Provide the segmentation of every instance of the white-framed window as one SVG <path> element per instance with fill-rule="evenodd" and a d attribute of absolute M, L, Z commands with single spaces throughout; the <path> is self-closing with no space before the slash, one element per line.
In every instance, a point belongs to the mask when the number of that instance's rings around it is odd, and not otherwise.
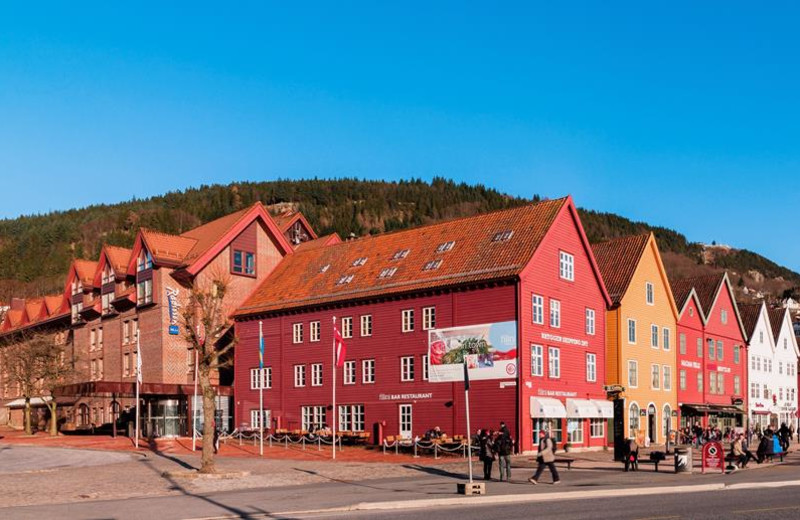
<path fill-rule="evenodd" d="M 560 349 L 555 347 L 548 347 L 548 376 L 551 378 L 560 378 Z"/>
<path fill-rule="evenodd" d="M 294 387 L 306 387 L 306 366 L 301 364 L 299 365 L 294 365 Z"/>
<path fill-rule="evenodd" d="M 322 363 L 315 363 L 311 365 L 312 378 L 311 382 L 311 386 L 322 386 L 323 382 L 323 367 Z"/>
<path fill-rule="evenodd" d="M 680 390 L 686 390 L 687 387 L 686 370 L 680 370 L 679 373 L 679 384 Z"/>
<path fill-rule="evenodd" d="M 606 420 L 599 418 L 591 418 L 590 421 L 590 438 L 605 438 L 605 426 Z"/>
<path fill-rule="evenodd" d="M 375 384 L 375 359 L 366 359 L 362 361 L 362 384 Z"/>
<path fill-rule="evenodd" d="M 587 308 L 586 311 L 586 327 L 585 327 L 587 335 L 595 335 L 595 310 Z"/>
<path fill-rule="evenodd" d="M 654 348 L 658 348 L 659 346 L 659 330 L 657 325 L 653 324 L 651 326 L 651 347 Z"/>
<path fill-rule="evenodd" d="M 313 321 L 309 323 L 310 327 L 310 339 L 309 337 L 310 342 L 316 342 L 320 341 L 320 321 Z"/>
<path fill-rule="evenodd" d="M 360 335 L 363 337 L 367 337 L 372 335 L 372 317 L 371 313 L 366 315 L 362 315 L 360 319 Z"/>
<path fill-rule="evenodd" d="M 250 368 L 250 390 L 256 390 L 261 388 L 268 389 L 272 387 L 272 367 L 264 367 L 263 369 L 255 368 Z"/>
<path fill-rule="evenodd" d="M 717 375 L 717 393 L 723 395 L 726 393 L 725 388 L 725 374 L 723 373 L 718 372 Z"/>
<path fill-rule="evenodd" d="M 293 323 L 293 344 L 303 343 L 303 323 Z"/>
<path fill-rule="evenodd" d="M 532 294 L 532 322 L 535 324 L 543 324 L 544 304 L 544 299 L 541 295 Z"/>
<path fill-rule="evenodd" d="M 153 262 L 152 257 L 149 252 L 143 248 L 140 253 L 138 258 L 137 267 L 137 272 L 141 272 L 153 267 Z"/>
<path fill-rule="evenodd" d="M 452 250 L 455 244 L 455 241 L 449 241 L 441 244 L 437 247 L 436 251 L 437 253 L 446 252 Z"/>
<path fill-rule="evenodd" d="M 428 330 L 436 328 L 436 311 L 435 307 L 431 306 L 432 307 L 425 307 L 422 309 L 423 315 L 423 330 Z"/>
<path fill-rule="evenodd" d="M 671 391 L 671 366 L 667 365 L 662 365 L 662 372 L 663 382 L 662 386 L 663 390 L 667 391 Z"/>
<path fill-rule="evenodd" d="M 301 413 L 302 420 L 301 425 L 301 429 L 305 431 L 309 431 L 313 429 L 320 428 L 327 423 L 326 408 L 325 406 L 301 406 Z"/>
<path fill-rule="evenodd" d="M 779 361 L 778 366 L 779 367 L 778 372 L 781 376 L 783 373 L 783 362 L 781 361 Z"/>
<path fill-rule="evenodd" d="M 707 339 L 708 351 L 708 359 L 712 361 L 715 357 L 715 343 L 713 339 Z"/>
<path fill-rule="evenodd" d="M 703 373 L 698 371 L 696 379 L 697 385 L 697 391 L 702 393 L 703 389 Z"/>
<path fill-rule="evenodd" d="M 571 418 L 567 420 L 567 430 L 568 442 L 575 444 L 582 444 L 584 441 L 584 433 L 583 429 L 584 419 L 571 419 Z"/>
<path fill-rule="evenodd" d="M 414 381 L 414 356 L 405 356 L 400 358 L 401 364 L 401 381 L 405 382 Z"/>
<path fill-rule="evenodd" d="M 422 356 L 422 377 L 423 381 L 428 381 L 429 377 L 429 371 L 428 356 L 427 354 Z"/>
<path fill-rule="evenodd" d="M 727 324 L 728 318 L 727 310 L 725 309 L 721 309 L 720 316 L 720 317 L 722 324 Z"/>
<path fill-rule="evenodd" d="M 341 321 L 342 331 L 341 329 L 342 338 L 352 338 L 353 332 L 353 317 L 342 317 Z"/>
<path fill-rule="evenodd" d="M 123 377 L 129 377 L 131 374 L 131 353 L 126 351 L 123 355 Z"/>
<path fill-rule="evenodd" d="M 531 376 L 543 376 L 543 363 L 544 359 L 543 350 L 543 346 L 539 345 L 531 344 Z"/>
<path fill-rule="evenodd" d="M 251 428 L 257 429 L 261 428 L 262 417 L 264 421 L 264 428 L 269 428 L 270 411 L 265 409 L 260 411 L 257 409 L 250 409 L 250 424 Z"/>
<path fill-rule="evenodd" d="M 740 376 L 738 375 L 734 375 L 734 385 L 733 394 L 736 395 L 741 395 L 741 383 Z"/>
<path fill-rule="evenodd" d="M 640 424 L 640 411 L 639 406 L 635 403 L 631 403 L 629 410 L 629 437 L 635 438 L 639 437 L 638 436 Z"/>
<path fill-rule="evenodd" d="M 679 350 L 680 354 L 684 355 L 687 353 L 686 342 L 686 335 L 683 333 L 679 333 Z"/>
<path fill-rule="evenodd" d="M 559 274 L 560 278 L 570 281 L 574 281 L 574 257 L 570 254 L 563 251 L 559 251 Z"/>
<path fill-rule="evenodd" d="M 637 361 L 633 360 L 628 360 L 628 386 L 632 388 L 638 388 L 638 365 Z"/>
<path fill-rule="evenodd" d="M 343 384 L 348 385 L 354 385 L 356 382 L 356 361 L 352 360 L 348 361 L 345 361 L 343 367 Z"/>
<path fill-rule="evenodd" d="M 364 405 L 339 405 L 339 417 L 338 430 L 347 431 L 359 432 L 364 431 Z"/>
<path fill-rule="evenodd" d="M 740 364 L 740 346 L 737 345 L 733 347 L 734 361 L 735 364 Z"/>
<path fill-rule="evenodd" d="M 412 332 L 414 329 L 414 309 L 407 309 L 402 311 L 402 332 Z"/>
<path fill-rule="evenodd" d="M 651 389 L 657 390 L 660 389 L 660 380 L 661 376 L 660 371 L 660 366 L 656 364 L 651 364 Z"/>
<path fill-rule="evenodd" d="M 561 324 L 561 302 L 558 300 L 550 299 L 550 326 L 554 328 L 560 328 Z"/>
<path fill-rule="evenodd" d="M 709 373 L 709 393 L 712 394 L 716 394 L 717 392 L 717 373 L 713 371 Z"/>
<path fill-rule="evenodd" d="M 587 382 L 596 382 L 597 378 L 597 373 L 596 354 L 592 353 L 586 353 L 586 378 Z"/>
<path fill-rule="evenodd" d="M 151 278 L 147 278 L 149 279 L 142 280 L 137 283 L 137 305 L 145 305 L 149 304 L 153 302 L 153 282 Z"/>
<path fill-rule="evenodd" d="M 646 303 L 649 305 L 654 305 L 654 287 L 652 283 L 650 282 L 646 282 Z"/>
<path fill-rule="evenodd" d="M 703 353 L 702 338 L 698 337 L 697 339 L 696 337 L 696 351 L 698 359 L 703 357 Z"/>
<path fill-rule="evenodd" d="M 636 344 L 636 320 L 632 319 L 627 319 L 628 331 L 628 344 Z"/>
<path fill-rule="evenodd" d="M 763 331 L 759 331 L 759 343 L 763 343 L 764 341 L 764 335 Z"/>
<path fill-rule="evenodd" d="M 662 330 L 663 342 L 663 349 L 668 352 L 671 348 L 671 336 L 670 329 L 666 327 L 665 326 Z"/>

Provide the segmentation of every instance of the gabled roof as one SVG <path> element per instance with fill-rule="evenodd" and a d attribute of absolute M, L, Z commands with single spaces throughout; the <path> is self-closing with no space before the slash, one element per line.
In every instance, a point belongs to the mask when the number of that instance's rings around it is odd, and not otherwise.
<path fill-rule="evenodd" d="M 610 297 L 614 304 L 619 304 L 626 292 L 629 286 L 649 241 L 651 234 L 643 234 L 624 237 L 592 245 L 593 252 Z"/>
<path fill-rule="evenodd" d="M 155 263 L 169 265 L 181 265 L 188 254 L 195 247 L 197 243 L 196 239 L 161 232 L 145 228 L 141 228 L 140 234 Z M 137 258 L 132 256 L 129 262 L 136 263 Z"/>
<path fill-rule="evenodd" d="M 284 259 L 234 314 L 241 316 L 407 292 L 483 281 L 509 279 L 518 276 L 528 264 L 537 248 L 560 213 L 574 210 L 573 201 L 569 197 L 461 219 L 319 247 L 302 248 Z M 514 232 L 508 240 L 492 241 L 494 235 L 507 231 Z M 437 251 L 440 245 L 448 242 L 455 242 L 451 250 Z M 423 269 L 430 262 L 441 262 L 436 269 Z M 396 268 L 391 276 L 380 277 L 381 272 Z M 406 257 L 394 259 L 395 254 L 408 249 Z M 353 266 L 356 259 L 366 259 L 362 266 Z M 347 275 L 353 277 L 348 283 L 338 283 Z M 591 250 L 586 242 L 587 253 L 591 258 Z"/>
<path fill-rule="evenodd" d="M 93 284 L 93 279 L 97 265 L 97 261 L 92 261 L 80 259 L 75 259 L 73 263 L 76 272 L 83 285 L 90 288 Z"/>
<path fill-rule="evenodd" d="M 298 244 L 295 248 L 295 252 L 308 250 L 335 244 L 341 242 L 340 236 L 336 233 L 331 234 L 327 235 L 321 237 Z"/>
<path fill-rule="evenodd" d="M 752 338 L 754 334 L 762 309 L 766 305 L 762 302 L 760 303 L 738 303 L 738 306 L 742 322 L 744 328 L 748 338 Z"/>
<path fill-rule="evenodd" d="M 44 302 L 46 309 L 47 307 L 48 316 L 52 317 L 57 315 L 69 311 L 65 306 L 65 300 L 63 295 L 51 295 L 44 297 Z"/>
<path fill-rule="evenodd" d="M 3 322 L 2 327 L 3 331 L 7 331 L 22 326 L 24 323 L 24 310 L 11 309 L 6 312 Z"/>
<path fill-rule="evenodd" d="M 193 246 L 183 259 L 184 264 L 188 264 L 208 250 L 216 243 L 221 240 L 226 233 L 253 208 L 249 207 L 224 216 L 181 234 L 181 237 L 193 239 L 195 242 Z"/>
<path fill-rule="evenodd" d="M 678 308 L 682 311 L 689 297 L 691 291 L 694 290 L 699 304 L 704 315 L 707 316 L 715 301 L 716 297 L 726 275 L 724 272 L 707 275 L 670 281 L 672 289 Z"/>
<path fill-rule="evenodd" d="M 682 313 L 690 297 L 693 296 L 697 299 L 696 293 L 695 293 L 690 279 L 680 279 L 678 280 L 670 279 L 670 286 L 678 308 L 681 313 Z M 699 298 L 696 302 L 700 305 Z"/>
<path fill-rule="evenodd" d="M 774 340 L 777 346 L 778 340 L 785 316 L 788 310 L 783 308 L 768 308 L 767 310 Z"/>
<path fill-rule="evenodd" d="M 47 317 L 47 310 L 44 304 L 44 300 L 41 298 L 32 299 L 26 300 L 25 307 L 25 312 L 27 321 L 32 323 Z"/>
<path fill-rule="evenodd" d="M 120 276 L 124 276 L 132 251 L 131 249 L 116 246 L 106 245 L 103 248 L 106 253 L 108 262 L 114 271 L 115 275 Z"/>
<path fill-rule="evenodd" d="M 275 222 L 281 231 L 285 233 L 293 224 L 299 220 L 303 225 L 303 226 L 308 232 L 312 239 L 312 240 L 318 238 L 315 232 L 303 214 L 298 211 L 289 211 L 273 216 Z"/>

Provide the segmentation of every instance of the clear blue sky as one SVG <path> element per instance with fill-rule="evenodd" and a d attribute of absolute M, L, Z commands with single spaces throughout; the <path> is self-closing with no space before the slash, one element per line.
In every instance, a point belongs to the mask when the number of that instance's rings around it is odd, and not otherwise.
<path fill-rule="evenodd" d="M 573 194 L 578 205 L 674 228 L 696 241 L 718 241 L 752 249 L 800 271 L 800 244 L 795 206 L 800 149 L 800 80 L 797 3 L 677 2 L 599 2 L 589 3 L 438 3 L 330 2 L 326 4 L 217 2 L 60 3 L 32 2 L 0 5 L 0 217 L 142 197 L 202 183 L 335 176 L 396 179 L 440 175 L 472 183 L 479 182 L 520 196 Z"/>

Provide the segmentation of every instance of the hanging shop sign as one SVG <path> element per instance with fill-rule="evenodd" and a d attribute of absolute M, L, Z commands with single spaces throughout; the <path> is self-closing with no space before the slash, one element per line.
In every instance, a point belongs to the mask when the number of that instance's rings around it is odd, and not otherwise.
<path fill-rule="evenodd" d="M 180 303 L 178 299 L 179 289 L 166 287 L 166 296 L 168 305 L 169 325 L 168 331 L 170 335 L 177 335 L 180 333 L 178 321 L 179 317 L 178 312 L 180 308 Z"/>
<path fill-rule="evenodd" d="M 495 323 L 429 330 L 429 382 L 450 382 L 463 381 L 464 375 L 463 365 L 467 364 L 469 380 L 516 379 L 517 375 L 517 321 L 509 321 Z"/>

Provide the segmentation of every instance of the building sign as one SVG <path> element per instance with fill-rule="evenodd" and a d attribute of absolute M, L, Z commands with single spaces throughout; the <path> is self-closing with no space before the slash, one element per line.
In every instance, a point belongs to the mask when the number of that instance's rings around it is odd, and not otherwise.
<path fill-rule="evenodd" d="M 407 394 L 379 394 L 378 399 L 384 401 L 408 400 L 431 399 L 432 397 L 432 393 L 411 393 Z"/>
<path fill-rule="evenodd" d="M 179 335 L 178 312 L 180 308 L 180 303 L 178 299 L 179 289 L 166 287 L 166 294 L 168 306 L 169 322 L 169 335 Z"/>
<path fill-rule="evenodd" d="M 729 367 L 717 366 L 716 370 L 718 371 L 716 372 L 730 373 L 731 371 L 731 369 Z"/>
<path fill-rule="evenodd" d="M 429 330 L 429 382 L 446 382 L 463 381 L 464 375 L 463 364 L 467 364 L 470 380 L 515 379 L 517 375 L 517 321 L 495 323 Z"/>
<path fill-rule="evenodd" d="M 698 362 L 691 361 L 685 360 L 681 360 L 681 366 L 687 368 L 700 369 L 701 367 L 700 363 Z"/>
<path fill-rule="evenodd" d="M 546 341 L 556 342 L 566 344 L 575 345 L 583 347 L 588 347 L 590 343 L 586 340 L 584 340 L 573 338 L 565 337 L 548 333 L 542 332 L 541 334 L 541 338 Z"/>
<path fill-rule="evenodd" d="M 725 455 L 721 443 L 715 441 L 711 442 L 708 442 L 702 446 L 702 472 L 705 473 L 706 469 L 719 470 L 724 474 L 724 459 Z"/>
<path fill-rule="evenodd" d="M 537 394 L 541 396 L 560 397 L 577 397 L 577 392 L 557 391 L 553 390 L 539 389 Z"/>

